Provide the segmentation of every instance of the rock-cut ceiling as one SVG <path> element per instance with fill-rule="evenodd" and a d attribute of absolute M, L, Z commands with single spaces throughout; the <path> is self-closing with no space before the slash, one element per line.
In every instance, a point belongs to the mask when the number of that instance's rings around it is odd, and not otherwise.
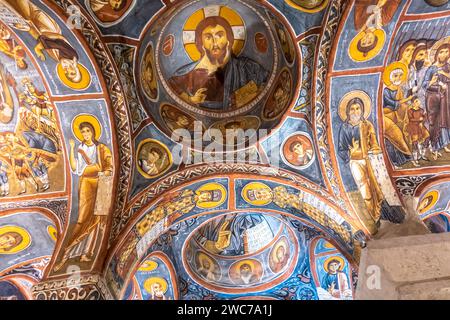
<path fill-rule="evenodd" d="M 0 299 L 250 299 L 353 299 L 360 249 L 376 234 L 382 220 L 400 224 L 408 214 L 420 217 L 434 233 L 450 231 L 447 191 L 450 145 L 450 79 L 450 5 L 448 0 L 230 0 L 0 0 Z M 68 279 L 77 272 L 81 286 L 71 287 Z"/>

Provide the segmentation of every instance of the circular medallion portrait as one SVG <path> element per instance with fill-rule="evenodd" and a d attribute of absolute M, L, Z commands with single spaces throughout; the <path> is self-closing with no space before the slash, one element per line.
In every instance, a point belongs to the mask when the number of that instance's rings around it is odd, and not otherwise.
<path fill-rule="evenodd" d="M 209 255 L 203 252 L 198 252 L 196 256 L 196 260 L 195 261 L 197 269 L 196 271 L 199 276 L 206 280 L 213 281 L 219 281 L 222 276 L 221 271 L 219 265 L 216 260 Z"/>
<path fill-rule="evenodd" d="M 91 81 L 91 77 L 90 73 L 86 67 L 80 63 L 78 63 L 76 68 L 68 68 L 60 63 L 58 63 L 56 67 L 56 73 L 61 81 L 65 86 L 69 88 L 77 91 L 81 91 L 85 90 L 90 87 Z"/>
<path fill-rule="evenodd" d="M 301 11 L 309 13 L 315 13 L 325 9 L 329 2 L 329 0 L 285 0 L 287 4 Z"/>
<path fill-rule="evenodd" d="M 163 104 L 161 108 L 161 115 L 166 125 L 172 132 L 176 132 L 178 130 L 188 130 L 192 135 L 194 132 L 196 119 L 195 119 L 190 115 L 182 111 L 174 106 L 167 104 Z"/>
<path fill-rule="evenodd" d="M 439 191 L 435 190 L 434 190 L 427 192 L 420 201 L 417 208 L 419 214 L 423 214 L 431 210 L 435 205 L 439 199 Z"/>
<path fill-rule="evenodd" d="M 313 162 L 315 158 L 315 154 L 313 144 L 311 138 L 305 133 L 296 133 L 286 139 L 283 143 L 280 151 L 283 158 L 288 165 L 297 169 L 305 169 L 309 167 Z"/>
<path fill-rule="evenodd" d="M 349 49 L 349 54 L 350 58 L 356 62 L 363 62 L 368 61 L 376 57 L 380 53 L 384 46 L 386 39 L 386 32 L 382 29 L 365 29 L 356 35 L 350 44 Z"/>
<path fill-rule="evenodd" d="M 221 205 L 226 201 L 227 197 L 227 191 L 224 186 L 218 183 L 208 183 L 203 185 L 195 191 L 197 199 L 196 205 L 200 208 L 205 209 L 210 209 L 215 208 Z"/>
<path fill-rule="evenodd" d="M 262 15 L 251 7 L 242 2 L 237 2 L 232 5 L 214 5 L 203 7 L 197 5 L 198 9 L 194 11 L 192 5 L 182 8 L 173 16 L 186 16 L 185 23 L 181 26 L 182 31 L 181 39 L 186 58 L 175 61 L 163 55 L 159 55 L 158 71 L 162 76 L 162 82 L 174 100 L 189 110 L 207 115 L 209 112 L 224 113 L 241 109 L 247 106 L 253 107 L 267 91 L 269 82 L 273 80 L 272 74 L 275 63 L 275 59 L 263 59 L 252 51 L 247 50 L 245 45 L 250 35 L 241 13 L 251 18 L 259 28 L 259 33 L 268 39 L 274 39 L 272 32 L 267 26 Z M 169 34 L 173 34 L 175 25 L 179 28 L 175 20 L 171 20 L 163 29 L 161 41 Z M 266 46 L 273 53 L 274 45 Z"/>
<path fill-rule="evenodd" d="M 51 225 L 50 224 L 47 228 L 47 232 L 51 238 L 52 240 L 56 242 L 57 240 L 57 235 L 58 237 L 57 231 L 55 227 Z"/>
<path fill-rule="evenodd" d="M 290 247 L 287 239 L 284 237 L 277 241 L 269 255 L 269 265 L 271 269 L 274 273 L 278 273 L 282 271 L 287 265 L 290 259 L 291 252 L 290 251 Z"/>
<path fill-rule="evenodd" d="M 239 128 L 265 129 L 269 131 L 278 125 L 287 108 L 293 101 L 293 90 L 300 77 L 301 64 L 300 53 L 292 26 L 278 14 L 272 13 L 273 9 L 265 2 L 245 0 L 230 1 L 226 0 L 203 1 L 199 0 L 179 0 L 160 12 L 157 21 L 150 22 L 143 33 L 137 49 L 135 67 L 138 72 L 136 82 L 139 98 L 148 114 L 160 128 L 170 137 L 176 129 L 186 129 L 192 133 L 195 121 L 200 122 L 199 128 L 216 128 L 222 131 L 228 127 L 232 131 Z M 189 144 L 188 139 L 183 139 L 183 143 L 193 148 L 191 139 Z M 204 142 L 194 150 L 206 147 L 210 143 Z"/>
<path fill-rule="evenodd" d="M 263 183 L 259 182 L 251 182 L 244 186 L 241 193 L 242 198 L 248 203 L 252 205 L 259 206 L 263 206 L 267 205 L 271 203 L 273 199 L 273 193 L 269 186 Z"/>
<path fill-rule="evenodd" d="M 231 266 L 229 272 L 229 276 L 232 282 L 237 285 L 244 286 L 249 286 L 257 284 L 263 276 L 263 272 L 264 270 L 262 266 L 261 262 L 255 259 L 247 259 L 238 261 Z"/>
<path fill-rule="evenodd" d="M 165 145 L 158 141 L 153 139 L 145 139 L 139 143 L 137 150 L 137 168 L 140 174 L 146 178 L 150 179 L 155 178 L 163 174 L 169 169 L 173 162 L 172 156 L 169 150 Z"/>
<path fill-rule="evenodd" d="M 31 237 L 29 233 L 23 228 L 16 226 L 0 226 L 0 255 L 9 254 L 15 254 L 20 252 L 28 248 L 31 243 Z"/>

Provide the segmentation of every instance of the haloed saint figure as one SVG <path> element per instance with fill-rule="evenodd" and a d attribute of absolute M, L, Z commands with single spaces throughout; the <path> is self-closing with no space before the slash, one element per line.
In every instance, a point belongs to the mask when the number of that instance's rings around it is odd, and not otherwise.
<path fill-rule="evenodd" d="M 173 90 L 185 101 L 196 106 L 225 111 L 236 109 L 252 101 L 259 93 L 268 79 L 269 72 L 257 62 L 247 57 L 241 56 L 237 57 L 233 52 L 233 46 L 235 39 L 232 27 L 226 19 L 220 16 L 210 16 L 200 22 L 195 31 L 195 44 L 201 55 L 200 60 L 187 64 L 176 71 L 174 76 L 169 79 L 169 83 Z"/>
<path fill-rule="evenodd" d="M 112 154 L 110 149 L 104 144 L 98 141 L 102 128 L 100 123 L 94 116 L 81 114 L 74 119 L 73 128 L 73 133 L 80 142 L 79 146 L 76 149 L 74 140 L 70 139 L 70 154 L 69 161 L 72 171 L 79 176 L 78 191 L 78 217 L 69 237 L 61 261 L 55 266 L 54 270 L 58 272 L 69 259 L 77 258 L 81 262 L 89 262 L 94 258 L 97 241 L 100 237 L 105 228 L 107 212 L 100 212 L 100 203 L 108 200 L 103 198 L 106 194 L 98 195 L 101 188 L 111 189 L 103 177 L 111 177 L 113 169 Z"/>

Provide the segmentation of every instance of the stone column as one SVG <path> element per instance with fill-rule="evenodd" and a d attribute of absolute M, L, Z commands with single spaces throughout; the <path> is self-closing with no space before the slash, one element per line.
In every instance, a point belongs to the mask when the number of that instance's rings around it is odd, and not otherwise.
<path fill-rule="evenodd" d="M 450 232 L 440 234 L 427 234 L 392 238 L 369 241 L 366 248 L 362 252 L 359 270 L 359 279 L 356 294 L 356 300 L 370 300 L 375 299 L 379 300 L 440 299 L 450 299 Z"/>
<path fill-rule="evenodd" d="M 32 287 L 33 298 L 37 300 L 112 300 L 113 297 L 102 276 L 98 274 L 88 274 L 86 275 L 72 275 L 66 278 L 54 280 L 49 280 L 39 283 Z"/>

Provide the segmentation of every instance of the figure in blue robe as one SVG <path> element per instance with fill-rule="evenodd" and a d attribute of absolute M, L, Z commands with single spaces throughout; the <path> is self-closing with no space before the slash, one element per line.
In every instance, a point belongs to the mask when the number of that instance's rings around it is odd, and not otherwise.
<path fill-rule="evenodd" d="M 427 70 L 423 84 L 423 86 L 426 90 L 426 96 L 425 96 L 430 135 L 431 145 L 434 153 L 450 144 L 450 98 L 448 86 L 450 85 L 450 79 L 445 74 L 450 74 L 450 66 L 448 63 L 444 63 L 441 67 L 433 65 Z M 432 83 L 433 77 L 437 77 L 437 81 Z"/>

